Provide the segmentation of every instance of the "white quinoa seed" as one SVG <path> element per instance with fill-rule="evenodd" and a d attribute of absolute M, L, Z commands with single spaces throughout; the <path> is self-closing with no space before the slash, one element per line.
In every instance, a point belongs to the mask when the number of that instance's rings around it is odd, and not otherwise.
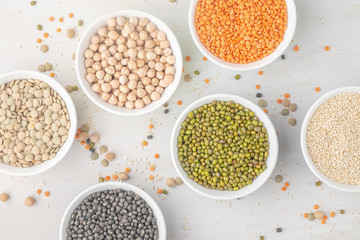
<path fill-rule="evenodd" d="M 331 179 L 341 184 L 356 185 L 360 185 L 360 129 L 358 125 L 360 121 L 360 93 L 345 93 L 331 98 L 320 106 L 313 115 L 309 122 L 307 132 L 307 145 L 310 157 L 319 171 Z"/>

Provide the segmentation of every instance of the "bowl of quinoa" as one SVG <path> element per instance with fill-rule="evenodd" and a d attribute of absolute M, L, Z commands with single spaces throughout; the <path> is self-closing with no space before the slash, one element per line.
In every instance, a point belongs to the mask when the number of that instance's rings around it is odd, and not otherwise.
<path fill-rule="evenodd" d="M 331 187 L 341 190 L 351 192 L 360 192 L 360 130 L 359 126 L 360 118 L 360 87 L 344 87 L 328 92 L 317 100 L 310 108 L 303 122 L 301 133 L 301 146 L 304 157 L 307 164 L 316 177 Z"/>
<path fill-rule="evenodd" d="M 209 60 L 222 67 L 233 70 L 250 70 L 260 68 L 271 63 L 280 57 L 291 42 L 296 26 L 296 10 L 294 0 L 252 1 L 246 1 L 192 0 L 189 11 L 189 24 L 190 32 L 195 43 L 199 49 Z"/>

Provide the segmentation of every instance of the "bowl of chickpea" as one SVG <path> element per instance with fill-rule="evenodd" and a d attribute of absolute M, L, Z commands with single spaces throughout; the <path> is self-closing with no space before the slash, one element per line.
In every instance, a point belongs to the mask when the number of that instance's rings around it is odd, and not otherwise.
<path fill-rule="evenodd" d="M 181 49 L 177 38 L 168 26 L 159 19 L 147 13 L 133 10 L 121 10 L 105 15 L 94 22 L 86 31 L 82 37 L 76 53 L 76 68 L 77 76 L 81 86 L 88 97 L 99 107 L 111 113 L 123 116 L 137 116 L 152 112 L 167 102 L 174 93 L 181 79 L 183 63 Z"/>

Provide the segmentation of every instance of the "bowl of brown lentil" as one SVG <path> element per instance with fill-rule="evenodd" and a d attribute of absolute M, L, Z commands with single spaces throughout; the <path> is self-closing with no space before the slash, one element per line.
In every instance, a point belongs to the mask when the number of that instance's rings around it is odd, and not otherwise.
<path fill-rule="evenodd" d="M 11 175 L 20 176 L 26 176 L 38 174 L 52 168 L 62 160 L 71 147 L 75 137 L 77 121 L 76 109 L 70 96 L 65 89 L 56 81 L 50 77 L 38 72 L 28 71 L 15 71 L 0 76 L 0 172 Z"/>
<path fill-rule="evenodd" d="M 296 10 L 294 0 L 272 0 L 244 1 L 192 0 L 189 11 L 189 26 L 192 37 L 196 45 L 203 54 L 214 63 L 224 68 L 240 71 L 252 70 L 266 66 L 280 57 L 286 49 L 290 43 L 294 34 L 296 26 Z"/>
<path fill-rule="evenodd" d="M 306 162 L 313 174 L 323 182 L 332 187 L 343 191 L 352 192 L 360 192 L 360 130 L 359 126 L 360 118 L 360 87 L 345 87 L 336 89 L 325 94 L 316 101 L 310 108 L 305 117 L 301 131 L 301 148 Z"/>
<path fill-rule="evenodd" d="M 178 118 L 173 129 L 171 139 L 171 153 L 173 165 L 180 176 L 191 189 L 205 197 L 222 200 L 240 198 L 252 193 L 262 186 L 269 178 L 275 167 L 278 155 L 278 141 L 275 129 L 271 121 L 261 108 L 247 99 L 235 95 L 225 94 L 216 94 L 204 97 L 195 101 L 186 108 Z"/>
<path fill-rule="evenodd" d="M 165 104 L 174 93 L 181 79 L 182 71 L 182 55 L 180 46 L 176 37 L 169 27 L 162 21 L 154 16 L 144 12 L 132 10 L 122 10 L 105 15 L 94 22 L 83 35 L 76 53 L 76 68 L 78 79 L 87 96 L 98 106 L 111 113 L 124 116 L 137 116 L 151 112 Z"/>

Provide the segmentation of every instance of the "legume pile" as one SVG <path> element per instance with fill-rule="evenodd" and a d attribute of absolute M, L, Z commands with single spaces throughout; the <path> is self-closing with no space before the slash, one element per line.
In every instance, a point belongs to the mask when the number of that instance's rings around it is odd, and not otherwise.
<path fill-rule="evenodd" d="M 55 157 L 57 153 L 68 138 L 68 131 L 71 125 L 70 121 L 70 117 L 64 101 L 58 93 L 49 87 L 47 83 L 33 79 L 24 79 L 20 80 L 15 80 L 5 84 L 0 87 L 0 136 L 0 162 L 6 163 L 16 167 L 28 167 L 42 163 Z"/>
<path fill-rule="evenodd" d="M 178 137 L 178 158 L 183 168 L 190 178 L 199 184 L 211 189 L 235 191 L 248 185 L 266 169 L 266 160 L 268 156 L 269 144 L 267 131 L 263 124 L 258 118 L 253 111 L 237 103 L 230 101 L 214 101 L 198 108 L 190 112 L 181 126 Z"/>
<path fill-rule="evenodd" d="M 139 109 L 159 99 L 164 91 L 174 80 L 175 69 L 174 66 L 176 60 L 165 32 L 159 30 L 155 24 L 151 22 L 146 18 L 139 19 L 135 17 L 128 18 L 120 17 L 108 19 L 107 25 L 98 29 L 98 34 L 93 35 L 89 47 L 84 54 L 86 59 L 85 64 L 87 71 L 86 79 L 91 83 L 93 91 L 99 94 L 103 100 L 111 104 L 130 109 L 134 108 Z"/>
<path fill-rule="evenodd" d="M 360 185 L 360 130 L 359 126 L 360 120 L 360 93 L 347 93 L 338 95 L 329 99 L 318 108 L 311 118 L 308 125 L 306 138 L 308 150 L 310 157 L 319 171 L 331 179 L 339 183 L 351 185 Z"/>
<path fill-rule="evenodd" d="M 197 33 L 201 42 L 211 53 L 225 61 L 235 63 L 247 64 L 261 59 L 271 54 L 282 41 L 287 25 L 287 6 L 285 0 L 231 0 L 227 1 L 219 0 L 199 0 L 195 12 L 195 25 Z"/>
<path fill-rule="evenodd" d="M 120 189 L 116 189 L 93 193 L 85 198 L 77 207 L 71 216 L 70 222 L 66 231 L 68 240 L 79 239 L 106 239 L 148 240 L 155 240 L 159 238 L 157 220 L 150 206 L 138 195 L 131 191 L 127 191 Z"/>

